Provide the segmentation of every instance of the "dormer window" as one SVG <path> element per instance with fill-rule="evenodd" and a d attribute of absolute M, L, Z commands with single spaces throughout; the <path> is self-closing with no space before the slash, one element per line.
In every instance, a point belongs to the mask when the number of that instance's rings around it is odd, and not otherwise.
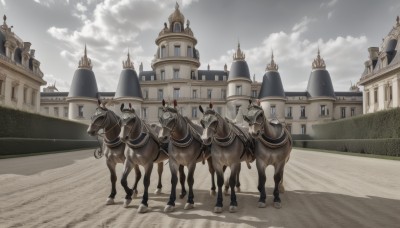
<path fill-rule="evenodd" d="M 179 22 L 175 22 L 173 28 L 173 32 L 181 32 L 181 24 Z"/>

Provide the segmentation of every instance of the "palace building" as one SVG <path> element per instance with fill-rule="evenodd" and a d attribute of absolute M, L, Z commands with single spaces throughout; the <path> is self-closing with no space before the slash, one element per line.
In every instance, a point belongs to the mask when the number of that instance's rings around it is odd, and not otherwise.
<path fill-rule="evenodd" d="M 25 42 L 12 31 L 13 26 L 7 26 L 7 18 L 5 14 L 3 17 L 3 23 L 0 27 L 0 106 L 2 106 L 36 113 L 40 111 L 40 86 L 47 84 L 43 79 L 43 74 L 40 69 L 40 62 L 35 57 L 35 50 L 31 48 L 31 42 Z"/>
<path fill-rule="evenodd" d="M 217 112 L 239 123 L 243 122 L 242 115 L 246 113 L 249 99 L 260 99 L 261 104 L 267 115 L 268 119 L 277 119 L 285 122 L 292 134 L 312 134 L 312 124 L 349 117 L 362 114 L 362 94 L 357 87 L 352 87 L 350 91 L 342 92 L 334 91 L 330 75 L 326 68 L 325 63 L 318 50 L 316 58 L 311 63 L 311 72 L 306 90 L 302 92 L 288 92 L 284 90 L 278 68 L 272 54 L 261 83 L 251 79 L 250 73 L 245 54 L 238 44 L 229 69 L 225 63 L 222 70 L 211 70 L 209 66 L 204 70 L 200 70 L 200 56 L 199 51 L 196 47 L 197 41 L 192 30 L 190 23 L 181 12 L 177 3 L 173 13 L 169 16 L 168 21 L 161 30 L 155 40 L 156 47 L 155 56 L 151 64 L 151 71 L 144 71 L 141 63 L 137 72 L 131 61 L 131 56 L 127 52 L 127 59 L 122 63 L 118 85 L 115 92 L 104 92 L 98 91 L 95 73 L 95 67 L 92 66 L 86 47 L 74 75 L 69 92 L 56 92 L 55 85 L 51 85 L 46 92 L 41 92 L 41 114 L 81 121 L 88 122 L 96 107 L 98 97 L 106 102 L 108 107 L 119 114 L 120 103 L 131 103 L 142 118 L 151 123 L 157 123 L 162 99 L 169 101 L 178 100 L 178 110 L 184 115 L 196 122 L 202 117 L 198 109 L 199 105 L 207 106 L 211 100 Z"/>
<path fill-rule="evenodd" d="M 359 86 L 364 86 L 363 95 L 363 114 L 370 113 L 382 110 L 386 110 L 391 108 L 400 107 L 400 44 L 398 41 L 400 37 L 400 18 L 397 16 L 395 24 L 387 36 L 383 40 L 380 48 L 376 47 L 372 47 L 368 48 L 369 58 L 365 63 L 365 69 L 358 83 Z"/>

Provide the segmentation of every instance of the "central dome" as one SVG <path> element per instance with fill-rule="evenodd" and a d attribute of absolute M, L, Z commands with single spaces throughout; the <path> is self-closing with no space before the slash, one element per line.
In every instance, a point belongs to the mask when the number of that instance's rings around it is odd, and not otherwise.
<path fill-rule="evenodd" d="M 185 19 L 184 15 L 180 12 L 179 8 L 179 4 L 177 3 L 176 2 L 175 10 L 169 17 L 168 19 L 171 26 L 174 22 L 180 22 L 183 26 Z"/>

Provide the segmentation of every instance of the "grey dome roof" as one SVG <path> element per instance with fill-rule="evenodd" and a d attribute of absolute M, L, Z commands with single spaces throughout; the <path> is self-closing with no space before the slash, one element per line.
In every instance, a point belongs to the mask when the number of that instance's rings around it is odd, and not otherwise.
<path fill-rule="evenodd" d="M 71 85 L 70 91 L 69 92 L 68 97 L 82 97 L 97 98 L 98 92 L 98 90 L 95 76 L 92 70 L 90 69 L 83 68 L 79 68 L 75 71 L 74 76 Z"/>
<path fill-rule="evenodd" d="M 143 98 L 142 95 L 141 89 L 136 71 L 135 70 L 131 68 L 126 68 L 128 69 L 123 69 L 120 74 L 119 82 L 117 88 L 115 95 L 115 98 L 126 97 L 130 97 Z"/>
<path fill-rule="evenodd" d="M 316 69 L 311 72 L 307 88 L 307 92 L 310 97 L 335 97 L 335 95 L 330 75 L 328 71 L 324 69 Z"/>
<path fill-rule="evenodd" d="M 267 97 L 285 97 L 285 93 L 283 87 L 281 79 L 279 72 L 275 71 L 268 71 L 263 75 L 263 80 L 258 98 L 261 99 Z"/>
<path fill-rule="evenodd" d="M 228 81 L 240 78 L 247 79 L 251 80 L 249 69 L 246 61 L 242 60 L 237 60 L 239 61 L 234 61 L 231 66 L 229 74 L 229 78 Z"/>

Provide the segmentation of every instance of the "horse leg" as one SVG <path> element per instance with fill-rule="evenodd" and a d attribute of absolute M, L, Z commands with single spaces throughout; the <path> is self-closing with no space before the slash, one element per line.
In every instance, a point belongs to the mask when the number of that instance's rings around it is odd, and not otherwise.
<path fill-rule="evenodd" d="M 126 194 L 125 200 L 124 201 L 124 205 L 123 205 L 125 208 L 128 207 L 132 199 L 133 190 L 128 187 L 127 178 L 132 169 L 134 165 L 127 159 L 126 159 L 124 163 L 124 170 L 121 179 L 121 184 L 125 190 Z"/>
<path fill-rule="evenodd" d="M 285 191 L 285 189 L 283 183 L 283 173 L 281 179 L 281 180 L 278 187 L 280 193 L 284 193 Z"/>
<path fill-rule="evenodd" d="M 112 184 L 111 192 L 107 200 L 106 201 L 106 205 L 109 205 L 114 204 L 114 199 L 117 192 L 116 191 L 116 184 L 117 178 L 115 169 L 116 165 L 116 163 L 112 161 L 107 160 L 107 167 L 109 168 L 110 174 L 111 186 Z"/>
<path fill-rule="evenodd" d="M 141 172 L 138 165 L 134 165 L 135 175 L 135 180 L 134 185 L 132 189 L 133 193 L 133 198 L 137 198 L 136 197 L 138 193 L 137 187 L 138 183 L 141 178 Z"/>
<path fill-rule="evenodd" d="M 265 204 L 266 198 L 266 193 L 265 189 L 266 177 L 265 171 L 266 167 L 265 163 L 259 159 L 256 160 L 256 165 L 258 173 L 259 178 L 258 183 L 258 189 L 260 193 L 260 197 L 259 199 L 258 206 L 259 208 L 263 208 L 266 207 L 266 202 Z"/>
<path fill-rule="evenodd" d="M 187 202 L 184 208 L 186 210 L 194 208 L 194 194 L 193 190 L 194 180 L 194 173 L 196 166 L 196 162 L 193 162 L 195 163 L 189 165 L 188 168 L 188 179 L 189 193 L 188 197 Z"/>
<path fill-rule="evenodd" d="M 186 195 L 187 193 L 185 187 L 186 177 L 184 171 L 184 167 L 183 165 L 179 165 L 179 177 L 180 175 L 179 179 L 181 186 L 181 193 L 179 197 L 181 198 L 179 199 L 183 199 Z"/>
<path fill-rule="evenodd" d="M 222 187 L 224 183 L 224 174 L 223 169 L 221 166 L 223 165 L 215 166 L 215 162 L 213 160 L 214 167 L 216 172 L 217 180 L 218 191 L 217 192 L 217 200 L 216 205 L 214 208 L 214 213 L 222 213 L 223 201 L 222 191 Z"/>
<path fill-rule="evenodd" d="M 169 165 L 171 173 L 171 188 L 170 197 L 168 202 L 165 208 L 164 207 L 164 212 L 171 212 L 174 210 L 176 197 L 176 187 L 178 180 L 177 174 L 179 165 L 178 166 L 177 162 L 170 157 L 169 161 Z"/>
<path fill-rule="evenodd" d="M 144 185 L 144 190 L 141 204 L 138 209 L 139 214 L 140 213 L 144 213 L 148 211 L 148 190 L 150 183 L 150 179 L 153 167 L 153 162 L 151 162 L 145 166 L 145 171 L 143 183 Z"/>
<path fill-rule="evenodd" d="M 238 173 L 240 169 L 240 161 L 239 163 L 231 165 L 231 174 L 229 179 L 229 183 L 231 190 L 231 201 L 229 209 L 229 213 L 230 211 L 232 213 L 237 211 L 237 205 L 238 207 L 235 191 L 236 182 L 238 174 Z"/>
<path fill-rule="evenodd" d="M 229 179 L 227 178 L 224 183 L 225 188 L 224 191 L 224 195 L 227 195 L 225 196 L 229 195 Z M 223 173 L 225 173 L 227 166 L 224 165 L 223 168 Z"/>
<path fill-rule="evenodd" d="M 215 172 L 214 168 L 212 164 L 212 159 L 210 156 L 207 160 L 209 171 L 211 175 L 211 186 L 212 186 L 210 191 L 210 195 L 213 196 L 217 195 L 216 194 L 216 190 L 215 192 L 216 189 L 215 180 Z"/>
<path fill-rule="evenodd" d="M 238 169 L 236 177 L 236 192 L 241 192 L 241 190 L 240 186 L 241 186 L 240 182 L 239 177 L 241 170 L 241 163 L 240 164 L 239 162 Z"/>
<path fill-rule="evenodd" d="M 281 200 L 279 196 L 279 186 L 281 182 L 283 175 L 284 170 L 284 166 L 283 165 L 281 166 L 275 166 L 275 170 L 274 179 L 275 185 L 273 193 L 274 197 L 274 207 L 279 209 L 280 207 L 281 209 Z"/>
<path fill-rule="evenodd" d="M 155 192 L 155 194 L 161 194 L 162 188 L 162 177 L 163 169 L 164 165 L 163 162 L 159 162 L 158 165 L 157 170 L 159 179 L 158 177 L 158 183 L 157 188 Z"/>

